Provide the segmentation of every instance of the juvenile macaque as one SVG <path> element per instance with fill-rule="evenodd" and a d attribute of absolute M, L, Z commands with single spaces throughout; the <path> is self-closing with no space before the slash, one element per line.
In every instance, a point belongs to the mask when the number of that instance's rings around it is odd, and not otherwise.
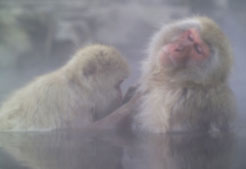
<path fill-rule="evenodd" d="M 225 130 L 229 129 L 231 121 L 235 113 L 235 108 L 233 94 L 227 83 L 229 73 L 231 69 L 233 58 L 229 44 L 224 34 L 215 22 L 205 17 L 194 17 L 172 23 L 162 28 L 154 37 L 150 44 L 148 56 L 143 63 L 139 91 L 142 95 L 139 111 L 134 118 L 134 128 L 155 133 L 162 133 L 176 131 L 212 131 Z"/>
<path fill-rule="evenodd" d="M 44 130 L 48 130 L 60 128 L 82 128 L 94 121 L 103 117 L 112 111 L 122 103 L 122 96 L 120 86 L 124 79 L 128 77 L 129 71 L 128 64 L 116 49 L 102 45 L 91 45 L 77 52 L 69 62 L 61 68 L 51 73 L 39 77 L 25 87 L 17 91 L 5 102 L 3 104 L 0 110 L 0 131 L 9 131 Z"/>

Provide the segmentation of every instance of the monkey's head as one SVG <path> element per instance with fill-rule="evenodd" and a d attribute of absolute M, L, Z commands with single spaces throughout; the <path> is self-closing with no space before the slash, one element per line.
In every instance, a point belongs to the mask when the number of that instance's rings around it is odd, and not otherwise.
<path fill-rule="evenodd" d="M 103 45 L 95 44 L 97 45 L 90 45 L 78 51 L 73 58 L 67 65 L 67 71 L 72 80 L 73 84 L 78 84 L 90 94 L 93 98 L 94 102 L 98 108 L 102 111 L 109 108 L 113 107 L 117 107 L 122 101 L 121 84 L 129 75 L 129 67 L 127 62 L 120 54 L 115 48 Z"/>
<path fill-rule="evenodd" d="M 150 45 L 149 52 L 149 56 L 143 64 L 144 74 L 146 73 L 154 79 L 160 82 L 164 78 L 170 82 L 179 83 L 211 85 L 226 81 L 231 68 L 232 60 L 232 56 L 230 46 L 224 34 L 215 22 L 208 18 L 204 17 L 194 17 L 172 23 L 163 27 L 154 37 Z"/>

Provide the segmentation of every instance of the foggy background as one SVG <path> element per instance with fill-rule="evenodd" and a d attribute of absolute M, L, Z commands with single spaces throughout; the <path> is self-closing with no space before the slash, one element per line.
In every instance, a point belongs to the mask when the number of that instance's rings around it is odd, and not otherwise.
<path fill-rule="evenodd" d="M 0 0 L 0 103 L 14 90 L 23 86 L 30 81 L 36 76 L 52 71 L 63 65 L 73 54 L 77 49 L 91 43 L 101 43 L 115 46 L 128 60 L 131 67 L 132 73 L 129 79 L 123 85 L 124 90 L 138 79 L 140 73 L 139 70 L 141 60 L 146 57 L 145 50 L 151 37 L 163 23 L 167 23 L 173 20 L 185 17 L 199 14 L 208 16 L 214 19 L 222 28 L 231 41 L 235 56 L 235 60 L 234 69 L 230 80 L 233 91 L 234 90 L 237 100 L 239 112 L 238 125 L 241 127 L 246 127 L 245 123 L 246 119 L 245 112 L 246 106 L 245 102 L 246 98 L 246 75 L 244 74 L 246 70 L 245 42 L 246 36 L 245 32 L 246 22 L 246 1 L 242 0 L 153 0 L 137 0 L 133 1 L 127 0 Z"/>

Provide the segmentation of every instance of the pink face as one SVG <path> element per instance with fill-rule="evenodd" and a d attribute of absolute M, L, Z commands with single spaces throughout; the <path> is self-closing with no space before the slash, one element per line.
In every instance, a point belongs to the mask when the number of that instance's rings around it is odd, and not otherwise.
<path fill-rule="evenodd" d="M 190 28 L 178 36 L 176 40 L 170 43 L 165 45 L 161 50 L 159 54 L 161 63 L 164 65 L 169 65 L 170 63 L 176 65 L 183 64 L 190 60 L 201 62 L 205 59 L 210 55 L 210 50 L 208 46 L 202 39 L 199 32 L 195 29 L 194 28 Z"/>

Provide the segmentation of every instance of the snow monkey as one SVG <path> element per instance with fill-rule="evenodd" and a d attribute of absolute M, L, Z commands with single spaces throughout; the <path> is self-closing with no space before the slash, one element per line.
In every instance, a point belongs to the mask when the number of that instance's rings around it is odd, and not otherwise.
<path fill-rule="evenodd" d="M 143 61 L 142 68 L 142 75 L 140 81 L 138 91 L 142 94 L 141 98 L 139 111 L 134 117 L 133 127 L 145 131 L 156 133 L 163 133 L 171 131 L 218 131 L 230 129 L 230 124 L 235 114 L 235 106 L 234 97 L 227 81 L 232 67 L 233 57 L 229 43 L 223 32 L 215 22 L 206 17 L 192 17 L 172 23 L 162 27 L 160 31 L 155 35 L 150 43 L 148 51 L 148 57 Z"/>
<path fill-rule="evenodd" d="M 62 128 L 82 128 L 93 122 L 105 116 L 121 104 L 122 100 L 121 90 L 120 86 L 124 79 L 128 78 L 129 72 L 129 68 L 125 59 L 121 57 L 120 53 L 115 49 L 111 47 L 102 45 L 90 45 L 78 51 L 67 64 L 55 71 L 39 77 L 25 87 L 14 92 L 2 105 L 0 109 L 0 131 L 31 131 L 48 130 Z"/>

